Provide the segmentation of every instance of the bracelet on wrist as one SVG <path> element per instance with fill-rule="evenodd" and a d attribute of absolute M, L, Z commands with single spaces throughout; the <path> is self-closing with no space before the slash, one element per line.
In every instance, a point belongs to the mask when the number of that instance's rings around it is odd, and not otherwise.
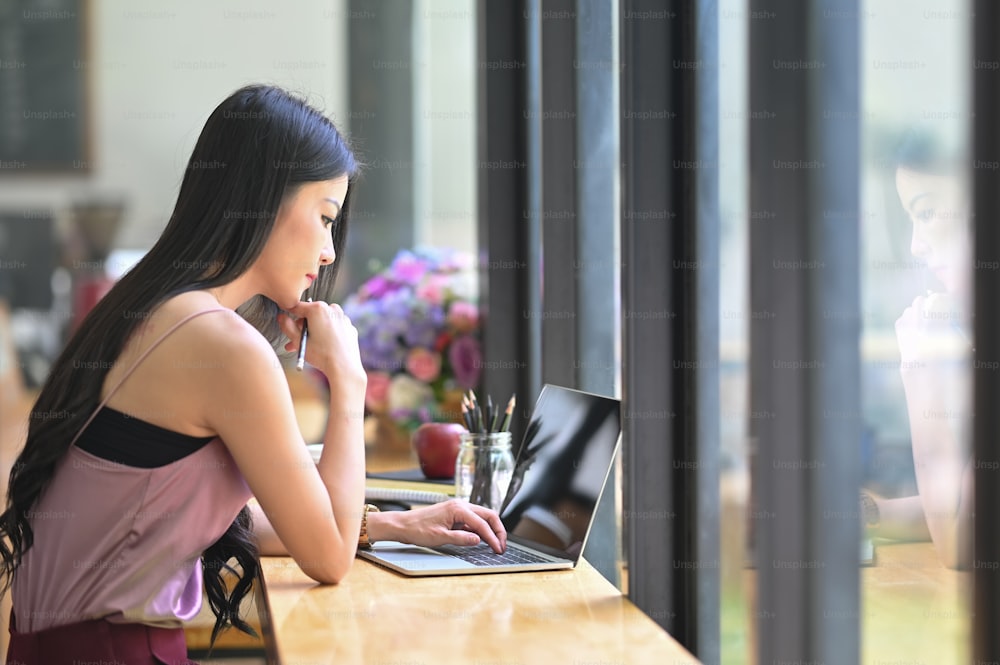
<path fill-rule="evenodd" d="M 880 525 L 880 511 L 872 496 L 866 492 L 860 492 L 859 512 L 863 525 L 867 530 L 875 529 Z"/>
<path fill-rule="evenodd" d="M 358 544 L 358 549 L 371 549 L 372 541 L 370 538 L 368 528 L 368 514 L 371 512 L 380 512 L 380 509 L 376 506 L 372 504 L 365 504 L 363 508 Z"/>

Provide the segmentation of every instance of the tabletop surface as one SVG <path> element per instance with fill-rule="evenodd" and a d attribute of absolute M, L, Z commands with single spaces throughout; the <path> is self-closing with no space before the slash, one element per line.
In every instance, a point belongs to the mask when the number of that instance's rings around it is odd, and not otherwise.
<path fill-rule="evenodd" d="M 972 574 L 944 567 L 930 541 L 909 543 L 876 541 L 874 565 L 859 568 L 861 659 L 854 658 L 862 665 L 969 665 L 971 649 L 971 592 Z M 741 662 L 753 663 L 751 655 L 756 647 L 754 602 L 757 571 L 748 568 L 745 572 L 745 611 L 750 620 L 746 627 L 746 646 Z"/>
<path fill-rule="evenodd" d="M 932 663 L 939 665 L 971 663 L 972 572 L 948 569 L 941 562 L 932 544 L 928 542 L 915 543 L 885 543 L 875 546 L 875 566 L 863 568 L 861 572 L 862 594 L 862 663 Z"/>
<path fill-rule="evenodd" d="M 697 663 L 694 658 L 624 597 L 585 561 L 574 571 L 563 571 L 409 579 L 361 559 L 339 586 L 318 585 L 303 574 L 290 558 L 263 558 L 272 641 L 285 665 L 318 665 L 326 663 L 476 663 L 480 665 L 546 662 L 611 663 Z M 876 548 L 875 566 L 862 568 L 862 663 L 969 663 L 971 628 L 971 573 L 949 570 L 940 563 L 930 543 L 882 544 Z M 25 416 L 31 405 L 30 397 L 12 389 L 0 391 L 0 492 L 24 435 Z M 207 608 L 188 628 L 190 642 L 206 645 L 212 618 Z M 0 652 L 6 650 L 6 618 L 9 611 L 9 594 L 0 598 Z M 251 646 L 254 642 L 228 630 L 224 640 L 235 646 Z"/>
<path fill-rule="evenodd" d="M 699 662 L 583 560 L 576 570 L 421 578 L 407 578 L 368 561 L 357 559 L 349 575 L 339 585 L 318 585 L 307 577 L 290 558 L 265 558 L 263 563 L 271 630 L 281 663 L 338 663 L 482 663 L 571 663 L 575 662 L 691 664 Z"/>

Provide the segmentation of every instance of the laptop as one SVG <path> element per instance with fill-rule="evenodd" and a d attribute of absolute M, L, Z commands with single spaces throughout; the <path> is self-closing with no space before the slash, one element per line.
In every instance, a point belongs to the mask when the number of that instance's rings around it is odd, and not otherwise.
<path fill-rule="evenodd" d="M 429 548 L 392 541 L 377 541 L 370 550 L 359 550 L 359 556 L 409 576 L 451 575 L 572 569 L 579 561 L 593 524 L 597 504 L 604 488 L 620 443 L 621 417 L 619 400 L 557 386 L 546 384 L 539 395 L 520 446 L 517 450 L 514 474 L 499 513 L 508 534 L 507 551 L 497 555 L 484 541 L 475 546 L 444 546 Z"/>

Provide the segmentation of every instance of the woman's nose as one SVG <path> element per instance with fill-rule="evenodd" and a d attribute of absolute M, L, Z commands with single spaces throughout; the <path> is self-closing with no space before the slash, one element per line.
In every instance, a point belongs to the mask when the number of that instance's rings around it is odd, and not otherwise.
<path fill-rule="evenodd" d="M 930 249 L 928 245 L 916 225 L 914 225 L 912 231 L 910 252 L 915 258 L 922 259 L 926 259 L 930 253 Z"/>
<path fill-rule="evenodd" d="M 327 265 L 332 264 L 336 257 L 336 254 L 332 244 L 330 244 L 325 246 L 321 251 L 320 258 L 320 263 L 323 265 Z"/>

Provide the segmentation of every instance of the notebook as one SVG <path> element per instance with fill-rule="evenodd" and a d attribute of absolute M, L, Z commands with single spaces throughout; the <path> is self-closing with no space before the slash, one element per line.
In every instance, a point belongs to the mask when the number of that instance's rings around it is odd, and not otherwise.
<path fill-rule="evenodd" d="M 453 496 L 446 493 L 437 491 L 406 488 L 366 486 L 365 493 L 365 501 L 379 503 L 383 502 L 396 503 L 405 505 L 420 504 L 433 504 L 451 499 Z"/>
<path fill-rule="evenodd" d="M 454 497 L 454 482 L 449 480 L 447 484 L 424 479 L 419 468 L 397 472 L 390 472 L 379 474 L 368 474 L 364 498 L 368 502 L 398 504 L 402 507 L 417 504 L 431 504 L 448 500 Z M 309 444 L 307 446 L 314 462 L 318 463 L 324 444 Z M 398 483 L 402 486 L 395 486 L 391 483 Z"/>
<path fill-rule="evenodd" d="M 610 398 L 547 384 L 543 388 L 534 407 L 522 442 L 517 451 L 514 475 L 499 513 L 508 534 L 507 551 L 498 555 L 484 543 L 471 547 L 463 546 L 421 547 L 393 541 L 377 541 L 370 550 L 358 550 L 360 556 L 408 576 L 450 575 L 547 570 L 574 568 L 579 561 L 593 524 L 596 507 L 607 480 L 620 442 L 621 426 L 620 401 Z"/>

